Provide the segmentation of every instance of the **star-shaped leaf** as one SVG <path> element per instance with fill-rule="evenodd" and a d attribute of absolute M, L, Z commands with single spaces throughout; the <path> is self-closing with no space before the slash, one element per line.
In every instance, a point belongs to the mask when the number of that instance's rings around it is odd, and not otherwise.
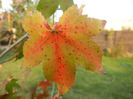
<path fill-rule="evenodd" d="M 84 69 L 94 71 L 92 72 L 104 73 L 104 71 L 102 67 L 101 66 L 102 52 L 99 46 L 94 42 L 90 39 L 90 37 L 95 35 L 100 32 L 103 28 L 106 22 L 103 19 L 102 21 L 97 19 L 92 18 L 88 18 L 87 15 L 83 15 L 81 14 L 82 10 L 82 6 L 79 10 L 77 7 L 77 5 L 73 5 L 73 6 L 67 9 L 63 15 L 59 20 L 54 29 L 51 29 L 49 25 L 47 23 L 45 19 L 41 14 L 40 12 L 36 11 L 34 12 L 33 16 L 27 16 L 23 19 L 22 23 L 23 27 L 27 33 L 32 36 L 25 42 L 23 49 L 24 56 L 24 60 L 23 65 L 30 68 L 38 65 L 43 62 L 43 70 L 45 78 L 48 80 L 56 83 L 60 94 L 63 95 L 71 88 L 71 86 L 75 84 L 75 79 L 76 65 L 83 67 Z"/>

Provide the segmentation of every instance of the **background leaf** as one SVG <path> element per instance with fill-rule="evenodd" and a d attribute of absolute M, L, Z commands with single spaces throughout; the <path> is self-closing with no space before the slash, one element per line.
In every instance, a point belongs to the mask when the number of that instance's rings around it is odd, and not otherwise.
<path fill-rule="evenodd" d="M 60 7 L 63 11 L 63 12 L 68 9 L 68 8 L 74 4 L 73 0 L 60 0 L 59 4 L 60 2 Z"/>
<path fill-rule="evenodd" d="M 37 5 L 37 10 L 41 12 L 43 16 L 47 19 L 53 14 L 54 14 L 60 4 L 60 6 L 61 10 L 63 10 L 63 12 L 68 8 L 74 4 L 73 0 L 40 0 L 38 6 Z"/>
<path fill-rule="evenodd" d="M 37 10 L 41 12 L 43 16 L 47 19 L 48 18 L 53 14 L 54 14 L 54 13 L 58 7 L 59 1 L 60 0 L 40 0 L 38 6 L 37 5 Z"/>
<path fill-rule="evenodd" d="M 19 53 L 18 54 L 16 58 L 16 60 L 20 59 L 24 57 L 23 52 L 23 47 L 24 43 L 26 40 L 27 39 L 23 40 L 15 52 L 15 53 Z"/>
<path fill-rule="evenodd" d="M 9 93 L 13 93 L 13 88 L 20 88 L 20 86 L 17 82 L 17 79 L 12 79 L 11 81 L 7 83 L 6 87 L 6 91 Z"/>

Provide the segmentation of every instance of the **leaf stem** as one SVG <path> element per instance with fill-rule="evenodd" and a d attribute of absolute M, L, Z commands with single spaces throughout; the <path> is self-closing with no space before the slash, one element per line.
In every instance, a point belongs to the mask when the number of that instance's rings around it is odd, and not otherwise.
<path fill-rule="evenodd" d="M 51 99 L 52 99 L 54 91 L 55 85 L 55 83 L 53 83 L 53 85 L 51 95 Z"/>
<path fill-rule="evenodd" d="M 55 17 L 53 13 L 53 27 L 55 23 L 54 20 Z"/>

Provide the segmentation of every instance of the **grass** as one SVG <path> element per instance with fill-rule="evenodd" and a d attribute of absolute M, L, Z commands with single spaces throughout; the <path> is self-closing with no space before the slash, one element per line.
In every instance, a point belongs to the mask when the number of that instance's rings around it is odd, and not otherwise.
<path fill-rule="evenodd" d="M 69 97 L 74 97 L 71 99 L 133 99 L 133 66 L 121 66 L 122 62 L 123 63 L 133 64 L 133 58 L 119 58 L 119 59 L 103 57 L 103 59 L 102 64 L 106 73 L 105 75 L 103 74 L 97 74 L 89 71 L 85 71 L 85 70 L 81 68 L 77 68 L 76 80 L 75 87 L 72 88 L 64 97 L 64 99 L 69 99 Z"/>
<path fill-rule="evenodd" d="M 123 66 L 120 64 L 133 64 L 133 58 L 113 58 L 105 57 L 103 56 L 102 64 L 106 73 L 107 74 L 99 74 L 88 71 L 86 71 L 80 67 L 77 67 L 77 71 L 76 75 L 75 86 L 72 87 L 63 97 L 63 99 L 133 99 L 133 66 Z M 0 81 L 2 81 L 7 78 L 11 75 L 15 78 L 19 79 L 19 83 L 23 83 L 24 75 L 24 69 L 20 69 L 20 67 L 22 63 L 23 59 L 16 61 L 13 60 L 2 64 L 3 67 L 1 71 L 0 72 Z M 27 88 L 30 87 L 30 86 L 38 83 L 38 81 L 44 79 L 41 65 L 37 66 L 38 67 L 33 68 L 29 76 L 29 78 L 27 82 Z M 4 57 L 0 59 L 1 60 L 5 59 Z M 55 91 L 56 94 L 57 90 L 57 88 Z"/>

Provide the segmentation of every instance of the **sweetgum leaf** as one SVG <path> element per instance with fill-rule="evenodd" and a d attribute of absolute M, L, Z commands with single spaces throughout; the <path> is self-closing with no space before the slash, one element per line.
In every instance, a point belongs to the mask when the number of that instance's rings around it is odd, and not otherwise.
<path fill-rule="evenodd" d="M 22 24 L 25 30 L 31 37 L 25 42 L 23 51 L 24 55 L 24 60 L 23 65 L 27 67 L 32 67 L 36 66 L 41 63 L 43 63 L 43 70 L 45 78 L 50 81 L 57 83 L 58 89 L 60 94 L 63 95 L 71 88 L 71 86 L 75 84 L 75 76 L 76 68 L 75 64 L 84 68 L 84 69 L 99 73 L 104 73 L 104 71 L 101 65 L 102 52 L 99 46 L 94 42 L 90 39 L 90 37 L 95 35 L 100 32 L 103 28 L 106 22 L 106 21 L 96 19 L 92 18 L 88 18 L 87 15 L 82 15 L 82 10 L 83 6 L 79 9 L 78 10 L 77 5 L 73 5 L 72 7 L 68 8 L 63 15 L 59 20 L 54 29 L 51 29 L 42 15 L 37 11 L 36 10 L 33 16 L 28 16 L 24 18 Z"/>
<path fill-rule="evenodd" d="M 53 14 L 54 14 L 54 13 L 58 7 L 59 1 L 60 0 L 40 0 L 38 6 L 37 5 L 37 10 L 41 12 L 43 16 L 47 19 L 48 18 Z"/>
<path fill-rule="evenodd" d="M 61 0 L 59 1 L 60 7 L 63 11 L 63 12 L 68 9 L 68 8 L 74 4 L 73 0 Z"/>

